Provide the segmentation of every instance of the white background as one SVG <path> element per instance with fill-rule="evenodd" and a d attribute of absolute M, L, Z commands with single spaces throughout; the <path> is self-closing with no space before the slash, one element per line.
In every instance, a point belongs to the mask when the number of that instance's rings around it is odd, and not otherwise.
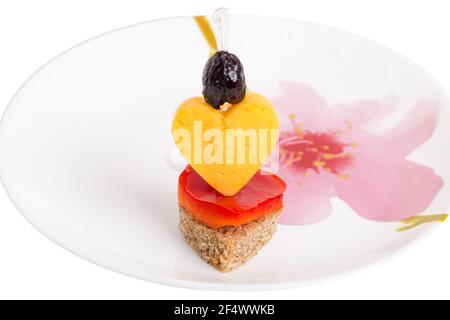
<path fill-rule="evenodd" d="M 450 92 L 450 5 L 447 0 L 379 0 L 375 1 L 353 0 L 297 0 L 293 1 L 273 0 L 207 0 L 165 0 L 161 1 L 135 0 L 0 0 L 0 112 L 2 113 L 18 88 L 35 70 L 60 52 L 86 39 L 110 30 L 143 21 L 171 16 L 208 14 L 218 7 L 227 6 L 233 13 L 267 15 L 295 18 L 324 24 L 361 34 L 378 41 L 408 56 L 431 73 Z M 431 298 L 450 298 L 450 223 L 444 224 L 434 233 L 401 255 L 384 263 L 370 267 L 345 279 L 304 288 L 275 291 L 255 292 L 214 292 L 174 288 L 145 282 L 117 274 L 80 259 L 51 242 L 31 226 L 15 209 L 4 192 L 0 189 L 0 298 L 49 298 L 186 299 L 269 299 L 382 298 L 386 299 Z"/>

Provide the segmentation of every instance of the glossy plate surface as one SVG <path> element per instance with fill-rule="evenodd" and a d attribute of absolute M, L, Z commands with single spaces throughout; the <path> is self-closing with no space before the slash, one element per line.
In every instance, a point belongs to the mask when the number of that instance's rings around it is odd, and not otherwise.
<path fill-rule="evenodd" d="M 353 34 L 313 24 L 273 18 L 234 16 L 231 22 L 230 50 L 242 59 L 249 87 L 271 99 L 278 109 L 284 134 L 281 146 L 282 159 L 279 172 L 288 183 L 285 214 L 274 238 L 253 260 L 233 273 L 221 274 L 199 259 L 186 243 L 178 228 L 177 178 L 184 164 L 178 157 L 170 133 L 173 111 L 184 99 L 201 94 L 201 74 L 209 50 L 192 18 L 176 18 L 140 24 L 114 31 L 80 44 L 54 59 L 31 77 L 16 94 L 3 118 L 0 129 L 0 175 L 8 194 L 21 213 L 38 229 L 54 241 L 77 255 L 107 268 L 142 279 L 179 286 L 216 289 L 267 289 L 302 285 L 330 278 L 377 261 L 401 249 L 434 227 L 430 223 L 404 232 L 396 232 L 402 219 L 419 214 L 445 213 L 449 206 L 450 152 L 448 146 L 450 131 L 449 103 L 443 90 L 423 71 L 404 57 L 376 43 Z"/>

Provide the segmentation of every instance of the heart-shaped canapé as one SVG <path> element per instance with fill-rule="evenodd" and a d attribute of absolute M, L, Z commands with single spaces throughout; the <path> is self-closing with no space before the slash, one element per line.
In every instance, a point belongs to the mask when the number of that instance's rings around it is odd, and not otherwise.
<path fill-rule="evenodd" d="M 211 186 L 225 196 L 232 196 L 241 190 L 267 160 L 277 142 L 279 134 L 277 114 L 270 101 L 261 95 L 248 92 L 242 101 L 229 107 L 226 111 L 217 110 L 213 108 L 201 97 L 195 97 L 187 100 L 180 105 L 176 111 L 172 126 L 172 135 L 179 149 L 194 170 Z"/>

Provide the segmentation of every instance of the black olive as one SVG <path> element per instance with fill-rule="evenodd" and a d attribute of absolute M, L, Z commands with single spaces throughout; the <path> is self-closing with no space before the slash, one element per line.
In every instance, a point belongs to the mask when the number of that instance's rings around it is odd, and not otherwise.
<path fill-rule="evenodd" d="M 226 51 L 218 51 L 211 57 L 210 57 L 205 66 L 202 79 L 203 85 L 203 95 L 207 103 L 211 105 L 214 109 L 219 109 L 221 105 L 227 102 L 231 104 L 237 103 L 243 100 L 245 96 L 246 86 L 243 67 L 237 56 Z"/>

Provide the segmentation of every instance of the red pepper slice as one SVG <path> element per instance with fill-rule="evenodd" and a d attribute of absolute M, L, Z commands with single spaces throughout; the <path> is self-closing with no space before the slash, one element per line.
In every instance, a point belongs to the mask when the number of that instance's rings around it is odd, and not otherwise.
<path fill-rule="evenodd" d="M 264 216 L 281 210 L 282 206 L 282 197 L 286 187 L 285 182 L 275 175 L 260 171 L 234 196 L 224 196 L 214 189 L 188 165 L 179 178 L 179 201 L 180 205 L 189 211 L 193 217 L 208 226 L 214 228 L 220 228 L 226 226 L 239 226 Z"/>

